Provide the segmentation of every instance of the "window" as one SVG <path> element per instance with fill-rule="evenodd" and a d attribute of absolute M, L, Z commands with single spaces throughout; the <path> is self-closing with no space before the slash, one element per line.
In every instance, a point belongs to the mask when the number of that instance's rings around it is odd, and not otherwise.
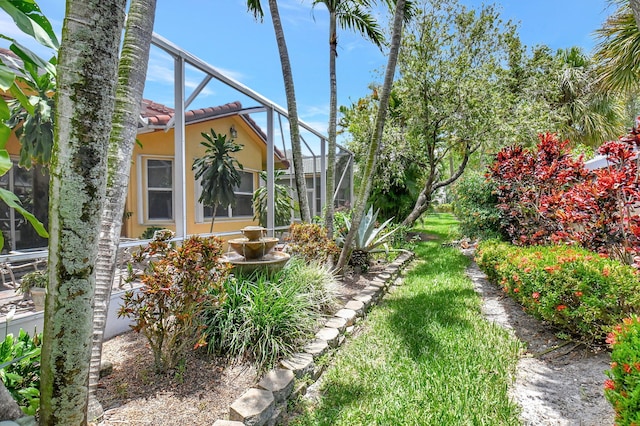
<path fill-rule="evenodd" d="M 173 160 L 169 159 L 156 159 L 149 158 L 144 159 L 146 175 L 146 195 L 147 201 L 146 218 L 150 221 L 173 221 Z"/>
<path fill-rule="evenodd" d="M 216 218 L 226 218 L 249 217 L 253 217 L 252 197 L 255 187 L 255 179 L 256 173 L 248 171 L 239 171 L 241 179 L 240 185 L 234 188 L 234 192 L 236 201 L 234 207 L 224 208 L 218 206 L 216 210 Z M 208 206 L 204 206 L 198 202 L 198 217 L 200 223 L 211 219 L 213 211 L 212 207 Z M 196 201 L 200 198 L 202 187 L 200 182 L 196 182 Z"/>
<path fill-rule="evenodd" d="M 14 193 L 19 199 L 23 207 L 30 212 L 48 228 L 48 210 L 49 174 L 47 169 L 38 165 L 29 170 L 19 167 L 14 160 L 13 166 L 7 173 L 0 178 L 0 187 Z M 0 203 L 0 229 L 3 234 L 5 241 L 3 253 L 13 250 L 22 250 L 47 246 L 47 240 L 39 236 L 32 226 L 21 214 L 10 208 L 4 203 Z"/>

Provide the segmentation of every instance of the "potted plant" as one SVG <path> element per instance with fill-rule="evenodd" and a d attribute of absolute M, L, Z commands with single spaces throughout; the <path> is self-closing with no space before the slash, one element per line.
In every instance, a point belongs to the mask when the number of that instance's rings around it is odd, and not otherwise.
<path fill-rule="evenodd" d="M 44 311 L 44 303 L 48 278 L 47 271 L 34 271 L 26 274 L 21 278 L 20 285 L 17 290 L 23 294 L 25 298 L 31 298 L 34 303 L 36 311 Z"/>

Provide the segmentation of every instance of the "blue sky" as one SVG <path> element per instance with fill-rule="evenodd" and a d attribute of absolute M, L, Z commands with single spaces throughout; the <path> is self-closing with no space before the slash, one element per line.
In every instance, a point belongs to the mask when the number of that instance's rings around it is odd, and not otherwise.
<path fill-rule="evenodd" d="M 285 108 L 286 103 L 278 53 L 272 26 L 268 14 L 262 23 L 256 21 L 246 9 L 246 0 L 158 0 L 155 27 L 155 32 Z M 280 0 L 279 7 L 292 64 L 300 118 L 324 134 L 327 126 L 329 104 L 328 69 L 328 15 L 321 4 L 312 13 L 310 0 Z M 578 45 L 589 53 L 594 45 L 593 32 L 600 27 L 612 10 L 606 0 L 505 0 L 493 2 L 478 0 L 460 0 L 461 4 L 472 7 L 485 3 L 496 3 L 504 20 L 519 22 L 520 34 L 523 43 L 529 46 L 545 44 L 554 49 Z M 368 85 L 374 81 L 380 81 L 386 58 L 382 52 L 365 40 L 347 31 L 341 31 L 339 35 L 338 78 L 338 101 L 340 105 L 347 105 L 368 93 Z M 172 106 L 173 93 L 172 89 L 173 71 L 171 58 L 157 49 L 152 49 L 145 96 L 157 102 Z M 213 106 L 239 100 L 247 107 L 256 104 L 218 84 L 211 83 L 191 107 Z M 65 6 L 63 0 L 39 0 L 39 5 L 58 31 L 61 27 Z M 10 19 L 0 11 L 0 31 L 8 35 L 15 34 Z M 187 70 L 187 90 L 198 84 L 203 76 Z"/>

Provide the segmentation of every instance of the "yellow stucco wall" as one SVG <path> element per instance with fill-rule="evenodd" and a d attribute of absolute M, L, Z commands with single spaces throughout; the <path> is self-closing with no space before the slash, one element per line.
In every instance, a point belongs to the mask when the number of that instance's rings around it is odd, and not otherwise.
<path fill-rule="evenodd" d="M 238 135 L 235 141 L 245 147 L 235 155 L 246 171 L 254 172 L 254 189 L 260 185 L 258 172 L 266 169 L 266 144 L 244 120 L 238 116 L 231 116 L 188 125 L 185 133 L 186 147 L 185 182 L 173 182 L 174 188 L 178 184 L 185 185 L 187 234 L 208 233 L 210 229 L 210 221 L 206 219 L 198 224 L 196 220 L 196 190 L 194 173 L 191 169 L 194 160 L 204 154 L 204 148 L 200 143 L 203 139 L 200 132 L 210 132 L 212 127 L 216 132 L 228 134 L 232 125 L 236 128 Z M 138 135 L 139 144 L 135 145 L 130 173 L 130 180 L 125 210 L 127 213 L 123 224 L 122 233 L 123 237 L 138 238 L 148 227 L 155 226 L 175 230 L 175 224 L 171 222 L 149 221 L 144 219 L 144 213 L 146 198 L 144 189 L 145 171 L 142 165 L 145 157 L 174 160 L 174 129 L 167 132 L 162 130 Z M 258 224 L 251 216 L 241 218 L 216 218 L 213 232 L 227 232 L 238 231 L 245 226 Z M 17 161 L 19 155 L 20 145 L 16 137 L 12 133 L 6 147 L 11 156 Z M 276 160 L 276 167 L 280 166 Z"/>
<path fill-rule="evenodd" d="M 210 221 L 206 219 L 198 224 L 196 217 L 196 190 L 194 173 L 191 169 L 194 160 L 204 154 L 204 148 L 200 143 L 203 139 L 201 132 L 210 132 L 212 127 L 218 133 L 228 134 L 231 126 L 235 126 L 238 133 L 235 142 L 245 147 L 235 155 L 247 172 L 254 172 L 254 189 L 259 186 L 259 177 L 257 172 L 266 169 L 266 145 L 246 122 L 238 116 L 233 116 L 187 125 L 185 134 L 186 146 L 185 155 L 186 163 L 185 168 L 186 178 L 185 182 L 174 182 L 174 189 L 176 184 L 183 184 L 186 198 L 186 214 L 187 234 L 208 233 L 210 229 Z M 123 235 L 133 238 L 139 237 L 148 227 L 155 226 L 175 229 L 174 222 L 151 221 L 145 220 L 144 168 L 142 167 L 144 159 L 150 157 L 174 159 L 174 131 L 172 128 L 169 132 L 159 131 L 137 135 L 142 146 L 137 145 L 134 150 L 126 210 L 130 213 L 123 226 Z M 224 232 L 237 231 L 245 226 L 258 224 L 250 217 L 244 218 L 216 218 L 214 225 L 214 232 Z"/>

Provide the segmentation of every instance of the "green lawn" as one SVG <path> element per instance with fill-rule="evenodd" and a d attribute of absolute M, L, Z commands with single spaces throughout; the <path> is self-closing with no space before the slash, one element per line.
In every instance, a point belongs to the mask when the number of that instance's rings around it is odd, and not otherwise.
<path fill-rule="evenodd" d="M 374 308 L 360 325 L 364 329 L 340 349 L 322 378 L 322 397 L 318 405 L 301 407 L 304 414 L 291 423 L 298 425 L 440 425 L 447 426 L 470 425 L 518 425 L 518 407 L 506 395 L 517 360 L 519 343 L 499 327 L 486 323 L 480 312 L 480 300 L 464 272 L 469 260 L 455 248 L 441 247 L 441 243 L 455 224 L 453 217 L 448 215 L 433 215 L 415 230 L 437 235 L 440 240 L 418 243 L 416 250 L 418 260 L 415 266 L 407 275 L 403 286 L 385 298 L 381 304 Z"/>

